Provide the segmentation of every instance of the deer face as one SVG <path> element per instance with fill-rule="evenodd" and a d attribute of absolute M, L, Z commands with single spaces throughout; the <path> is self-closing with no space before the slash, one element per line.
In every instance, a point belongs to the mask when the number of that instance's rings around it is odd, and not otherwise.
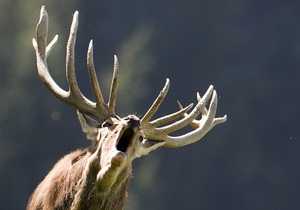
<path fill-rule="evenodd" d="M 85 115 L 78 111 L 79 122 L 80 121 L 83 131 L 86 135 L 88 139 L 92 140 L 92 144 L 91 151 L 99 157 L 100 163 L 100 168 L 104 168 L 110 165 L 117 166 L 124 166 L 130 164 L 136 158 L 148 154 L 152 150 L 156 149 L 157 147 L 161 146 L 166 142 L 159 140 L 153 140 L 145 139 L 140 122 L 140 119 L 134 115 L 130 115 L 124 118 L 121 118 L 117 116 L 111 116 L 101 123 L 97 122 L 91 118 Z"/>

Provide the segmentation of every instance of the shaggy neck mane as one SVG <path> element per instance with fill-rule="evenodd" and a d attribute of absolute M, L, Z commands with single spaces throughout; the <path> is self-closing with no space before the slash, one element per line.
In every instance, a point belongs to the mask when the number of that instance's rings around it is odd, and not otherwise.
<path fill-rule="evenodd" d="M 127 199 L 127 191 L 130 179 L 132 175 L 132 167 L 125 167 L 118 176 L 117 180 L 112 186 L 112 187 L 105 191 L 101 191 L 97 186 L 95 186 L 97 174 L 100 170 L 99 164 L 94 166 L 90 168 L 91 172 L 89 176 L 86 180 L 88 180 L 87 184 L 83 179 L 79 179 L 75 188 L 77 190 L 74 201 L 73 200 L 73 205 L 76 204 L 77 209 L 89 209 L 112 210 L 119 210 L 123 209 L 124 204 Z M 79 157 L 78 163 L 73 164 L 74 166 L 78 164 L 79 167 L 86 165 L 87 158 L 91 155 L 85 155 L 81 160 Z M 83 168 L 80 169 L 83 170 Z"/>
<path fill-rule="evenodd" d="M 119 175 L 116 182 L 112 186 L 112 187 L 105 191 L 99 191 L 96 185 L 96 178 L 99 171 L 99 165 L 96 165 L 90 168 L 91 170 L 87 179 L 83 179 L 83 175 L 84 169 L 91 154 L 88 147 L 88 149 L 80 150 L 75 151 L 64 157 L 55 165 L 53 169 L 46 177 L 43 182 L 43 185 L 39 185 L 31 197 L 37 196 L 38 197 L 44 197 L 44 202 L 40 203 L 35 203 L 35 207 L 45 209 L 48 207 L 54 207 L 54 209 L 71 209 L 82 210 L 86 209 L 113 210 L 122 210 L 127 198 L 127 192 L 129 181 L 131 177 L 131 166 L 124 168 Z M 41 194 L 35 194 L 38 192 L 44 192 Z"/>

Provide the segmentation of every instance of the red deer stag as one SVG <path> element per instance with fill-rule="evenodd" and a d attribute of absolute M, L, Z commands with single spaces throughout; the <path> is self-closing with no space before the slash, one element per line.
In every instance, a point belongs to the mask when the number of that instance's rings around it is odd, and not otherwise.
<path fill-rule="evenodd" d="M 36 54 L 38 72 L 43 82 L 52 93 L 59 99 L 75 107 L 77 111 L 82 130 L 91 141 L 90 147 L 72 152 L 61 159 L 57 163 L 35 190 L 30 198 L 27 209 L 68 209 L 77 210 L 81 209 L 122 210 L 127 197 L 127 190 L 132 171 L 132 162 L 135 158 L 145 155 L 161 146 L 172 148 L 179 147 L 193 143 L 199 140 L 216 125 L 226 121 L 226 116 L 219 118 L 215 118 L 217 106 L 217 94 L 211 85 L 202 98 L 197 94 L 198 103 L 191 112 L 187 113 L 191 108 L 193 103 L 184 108 L 179 104 L 180 110 L 155 120 L 151 120 L 168 92 L 169 86 L 169 79 L 167 79 L 164 87 L 146 114 L 140 120 L 137 116 L 132 115 L 122 118 L 115 114 L 114 110 L 116 102 L 118 83 L 118 60 L 115 55 L 113 74 L 109 98 L 109 102 L 105 103 L 98 83 L 93 61 L 93 45 L 90 41 L 87 56 L 87 66 L 96 102 L 89 101 L 80 91 L 76 80 L 74 66 L 74 49 L 78 24 L 78 11 L 74 14 L 67 45 L 66 60 L 66 75 L 70 91 L 65 91 L 58 86 L 49 73 L 47 63 L 47 58 L 57 41 L 57 36 L 47 45 L 48 17 L 45 7 L 41 7 L 40 21 L 37 26 L 37 40 L 33 39 L 33 44 Z M 190 124 L 195 129 L 185 134 L 177 136 L 168 135 Z M 202 113 L 201 121 L 194 119 Z M 204 107 L 210 100 L 209 108 Z M 97 121 L 86 115 L 97 118 Z"/>

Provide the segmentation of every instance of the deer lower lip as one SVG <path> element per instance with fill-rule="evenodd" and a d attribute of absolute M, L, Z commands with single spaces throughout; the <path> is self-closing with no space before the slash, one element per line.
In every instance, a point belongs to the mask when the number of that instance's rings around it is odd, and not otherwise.
<path fill-rule="evenodd" d="M 116 147 L 118 151 L 120 151 L 126 154 L 127 154 L 128 150 L 131 145 L 133 134 L 134 136 L 134 132 L 133 128 L 127 128 L 123 133 L 121 137 L 117 143 Z"/>

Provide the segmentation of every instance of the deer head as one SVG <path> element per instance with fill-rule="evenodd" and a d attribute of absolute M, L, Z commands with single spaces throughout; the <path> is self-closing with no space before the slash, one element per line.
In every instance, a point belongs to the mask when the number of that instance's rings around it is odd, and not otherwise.
<path fill-rule="evenodd" d="M 37 39 L 33 39 L 33 44 L 36 54 L 38 72 L 41 79 L 50 91 L 60 100 L 76 107 L 80 123 L 83 131 L 91 142 L 91 146 L 82 150 L 78 150 L 67 155 L 58 162 L 36 189 L 30 199 L 27 209 L 109 209 L 122 209 L 125 201 L 127 188 L 131 173 L 131 164 L 134 159 L 147 154 L 151 151 L 161 146 L 173 148 L 180 147 L 196 142 L 216 125 L 226 121 L 226 116 L 219 118 L 215 118 L 217 106 L 217 94 L 211 85 L 201 99 L 197 92 L 197 105 L 188 113 L 193 104 L 183 108 L 179 102 L 179 111 L 173 113 L 154 120 L 150 120 L 158 109 L 168 91 L 170 83 L 168 78 L 160 93 L 146 114 L 140 120 L 137 116 L 132 115 L 122 118 L 115 114 L 115 108 L 117 95 L 119 66 L 117 56 L 114 57 L 114 67 L 108 104 L 105 103 L 98 82 L 93 60 L 93 41 L 89 44 L 87 56 L 87 65 L 91 83 L 96 102 L 92 102 L 81 93 L 76 80 L 74 62 L 75 54 L 74 49 L 78 24 L 78 11 L 74 14 L 67 46 L 66 65 L 66 75 L 69 87 L 68 91 L 61 89 L 50 75 L 47 64 L 47 58 L 57 41 L 58 35 L 47 45 L 48 23 L 48 15 L 44 7 L 42 7 L 39 22 L 37 26 Z M 190 124 L 195 129 L 190 132 L 176 137 L 170 134 Z M 201 120 L 195 120 L 201 114 Z M 206 109 L 206 104 L 210 105 Z"/>

